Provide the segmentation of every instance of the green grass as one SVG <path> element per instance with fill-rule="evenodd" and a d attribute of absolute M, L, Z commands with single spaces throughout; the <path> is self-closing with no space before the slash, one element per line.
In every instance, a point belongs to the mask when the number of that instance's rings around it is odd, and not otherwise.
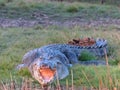
<path fill-rule="evenodd" d="M 30 50 L 36 48 L 49 44 L 56 43 L 66 43 L 74 38 L 91 37 L 98 38 L 96 37 L 104 38 L 108 40 L 109 52 L 109 62 L 115 66 L 110 66 L 110 75 L 109 77 L 106 66 L 101 66 L 97 67 L 93 66 L 85 66 L 77 65 L 72 68 L 73 72 L 74 85 L 79 86 L 98 87 L 102 84 L 106 87 L 110 87 L 109 78 L 111 76 L 112 77 L 113 87 L 118 87 L 120 82 L 120 67 L 116 64 L 120 63 L 120 33 L 119 28 L 111 26 L 105 27 L 96 27 L 98 28 L 90 27 L 92 28 L 86 27 L 79 27 L 69 28 L 52 26 L 48 27 L 36 26 L 35 27 L 29 28 L 0 28 L 0 80 L 5 81 L 9 81 L 11 77 L 15 78 L 18 82 L 22 79 L 19 79 L 23 77 L 31 78 L 30 73 L 26 69 L 19 72 L 15 70 L 15 68 L 21 61 L 23 55 Z M 6 18 L 4 17 L 13 18 L 22 18 L 20 17 L 27 19 L 34 19 L 36 18 L 32 17 L 33 12 L 41 12 L 46 14 L 50 17 L 50 21 L 51 19 L 64 21 L 64 20 L 73 18 L 78 17 L 88 20 L 92 19 L 105 18 L 111 18 L 120 19 L 120 8 L 115 6 L 103 5 L 94 4 L 82 3 L 70 3 L 62 2 L 64 3 L 50 2 L 33 2 L 32 0 L 29 3 L 25 1 L 19 0 L 12 0 L 15 2 L 9 2 L 0 0 L 0 12 L 1 18 Z M 71 73 L 66 79 L 62 80 L 61 79 L 61 84 L 66 84 L 67 80 L 71 86 Z M 54 15 L 54 17 L 51 16 Z"/>
<path fill-rule="evenodd" d="M 83 51 L 79 57 L 79 60 L 82 61 L 83 61 L 96 60 L 98 58 L 96 57 L 92 54 L 86 51 Z"/>
<path fill-rule="evenodd" d="M 1 6 L 0 13 L 1 17 L 16 18 L 33 19 L 37 19 L 31 15 L 35 12 L 39 13 L 37 14 L 42 13 L 47 14 L 50 18 L 48 19 L 53 20 L 59 20 L 63 21 L 67 19 L 71 19 L 77 17 L 88 20 L 94 19 L 105 18 L 113 18 L 120 19 L 120 8 L 116 6 L 106 5 L 93 4 L 85 3 L 80 3 L 76 2 L 72 3 L 62 2 L 64 3 L 52 2 L 35 2 L 33 1 L 29 2 L 21 0 L 17 1 L 15 0 L 15 1 L 7 3 L 5 1 L 4 6 L 2 2 L 1 4 Z"/>
<path fill-rule="evenodd" d="M 73 67 L 73 75 L 74 85 L 81 86 L 97 87 L 99 87 L 99 84 L 100 78 L 105 86 L 103 87 L 108 87 L 109 85 L 109 76 L 107 70 L 108 69 L 104 66 L 97 66 L 99 67 L 93 66 L 86 66 L 88 67 L 78 65 L 78 66 Z M 110 75 L 112 78 L 112 82 L 114 82 L 113 87 L 114 86 L 115 86 L 114 84 L 117 84 L 115 81 L 119 80 L 120 77 L 119 74 L 120 69 L 119 71 L 118 67 L 114 66 L 115 67 L 110 67 Z M 69 83 L 70 81 L 71 83 L 71 79 L 70 78 L 72 77 L 70 76 L 66 79 L 70 80 Z M 119 81 L 118 83 L 120 83 Z M 115 80 L 116 79 L 118 80 Z"/>
<path fill-rule="evenodd" d="M 115 5 L 119 6 L 120 2 L 119 0 L 103 0 L 105 1 L 104 4 L 111 5 Z M 101 4 L 101 0 L 70 0 L 74 2 L 75 1 L 83 2 L 92 3 L 93 4 L 94 3 Z M 70 1 L 68 0 L 63 0 L 66 1 Z"/>
<path fill-rule="evenodd" d="M 15 2 L 23 2 L 23 1 L 31 3 L 31 2 L 35 3 L 38 2 L 36 3 L 44 1 L 45 2 L 49 2 L 51 0 L 18 0 L 20 1 L 16 0 L 0 0 L 0 2 L 4 3 L 2 2 L 6 3 Z M 76 2 L 76 1 L 80 2 L 84 2 L 87 3 L 85 2 L 90 3 L 94 4 L 92 3 L 101 4 L 101 0 L 72 0 L 71 1 Z M 111 5 L 115 5 L 119 6 L 120 2 L 119 0 L 105 0 L 104 4 Z M 68 1 L 70 0 L 62 0 L 64 1 Z M 53 0 L 55 1 L 57 0 Z"/>
<path fill-rule="evenodd" d="M 10 78 L 10 74 L 15 78 L 17 79 L 23 77 L 31 77 L 28 71 L 27 70 L 19 71 L 19 72 L 15 70 L 15 67 L 20 63 L 21 63 L 22 56 L 28 51 L 32 49 L 37 48 L 41 46 L 53 43 L 66 43 L 73 38 L 84 37 L 92 37 L 96 38 L 99 37 L 104 38 L 108 40 L 109 46 L 114 47 L 114 52 L 110 53 L 115 57 L 110 58 L 112 57 L 108 58 L 112 61 L 116 60 L 120 60 L 119 54 L 120 50 L 119 44 L 120 42 L 120 35 L 119 37 L 120 32 L 115 29 L 117 28 L 114 27 L 110 29 L 111 28 L 97 28 L 99 29 L 94 31 L 94 29 L 93 28 L 89 28 L 77 27 L 71 29 L 67 28 L 63 28 L 63 30 L 59 30 L 59 28 L 50 27 L 44 28 L 37 28 L 37 29 L 33 27 L 34 28 L 1 28 L 0 31 L 0 63 L 0 80 L 9 80 Z M 95 68 L 100 70 L 97 73 L 94 69 L 94 66 L 82 66 L 78 65 L 74 67 L 73 66 L 74 78 L 74 85 L 78 85 L 76 86 L 83 85 L 87 85 L 87 86 L 91 84 L 95 86 L 93 87 L 98 87 L 99 83 L 98 84 L 99 78 L 105 77 L 104 78 L 105 80 L 106 74 L 106 68 L 105 66 L 95 67 Z M 119 66 L 111 66 L 111 71 L 110 71 L 112 76 L 116 76 L 118 77 L 113 77 L 113 79 L 116 78 L 119 80 L 120 79 L 119 74 Z M 66 80 L 65 79 L 61 81 L 61 84 L 65 84 Z M 87 76 L 88 80 L 86 80 L 86 78 L 83 74 L 84 71 Z M 71 76 L 70 76 L 66 79 L 70 80 Z M 100 72 L 99 77 L 97 77 L 98 75 Z M 106 82 L 103 83 L 107 83 L 107 80 Z M 106 29 L 105 31 L 103 30 Z"/>

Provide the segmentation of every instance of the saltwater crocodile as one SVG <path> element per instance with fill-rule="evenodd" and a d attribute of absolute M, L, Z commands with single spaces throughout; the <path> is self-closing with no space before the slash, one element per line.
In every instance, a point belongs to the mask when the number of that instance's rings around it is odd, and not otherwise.
<path fill-rule="evenodd" d="M 37 48 L 26 53 L 23 57 L 22 64 L 18 65 L 18 67 L 16 68 L 20 69 L 24 67 L 27 67 L 31 73 L 31 74 L 39 83 L 43 85 L 47 85 L 48 84 L 54 80 L 58 79 L 62 79 L 69 75 L 69 72 L 68 67 L 71 66 L 72 66 L 72 64 L 78 63 L 78 58 L 80 55 L 82 51 L 86 50 L 95 55 L 100 57 L 105 55 L 103 50 L 107 48 L 107 41 L 103 39 L 100 39 L 95 41 L 97 42 L 94 45 L 85 47 L 81 46 L 78 46 L 66 44 L 52 44 L 44 46 L 40 48 Z"/>

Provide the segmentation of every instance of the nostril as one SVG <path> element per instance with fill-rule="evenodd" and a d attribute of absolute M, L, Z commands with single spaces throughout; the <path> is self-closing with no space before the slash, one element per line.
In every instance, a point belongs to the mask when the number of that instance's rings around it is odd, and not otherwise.
<path fill-rule="evenodd" d="M 44 67 L 48 67 L 48 65 L 47 64 L 43 64 L 40 66 Z"/>

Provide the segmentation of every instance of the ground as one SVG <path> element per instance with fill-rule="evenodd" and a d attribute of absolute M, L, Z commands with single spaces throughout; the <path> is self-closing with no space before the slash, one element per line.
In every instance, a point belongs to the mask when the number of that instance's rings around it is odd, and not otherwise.
<path fill-rule="evenodd" d="M 101 5 L 93 4 L 93 5 L 85 3 L 82 5 L 83 4 L 73 3 L 64 3 L 64 2 L 59 4 L 56 2 L 51 2 L 53 3 L 48 2 L 47 4 L 43 2 L 44 3 L 36 4 L 29 4 L 25 2 L 18 2 L 14 3 L 14 2 L 9 4 L 8 4 L 5 6 L 1 6 L 0 13 L 1 17 L 0 18 L 0 27 L 29 27 L 37 25 L 41 25 L 46 26 L 50 25 L 59 26 L 72 27 L 77 25 L 78 26 L 98 27 L 99 26 L 107 26 L 111 25 L 119 27 L 120 21 L 120 15 L 119 17 L 120 12 L 119 8 L 117 6 Z M 16 5 L 14 6 L 13 4 L 14 4 Z"/>
<path fill-rule="evenodd" d="M 74 38 L 91 37 L 97 38 L 98 37 L 104 38 L 108 40 L 109 50 L 110 48 L 109 56 L 108 58 L 111 66 L 110 66 L 106 68 L 106 66 L 87 66 L 77 65 L 74 67 L 70 69 L 70 75 L 66 78 L 60 81 L 60 83 L 65 89 L 65 86 L 73 86 L 82 88 L 81 90 L 86 87 L 90 88 L 106 88 L 106 87 L 112 90 L 115 86 L 119 90 L 120 86 L 120 68 L 119 64 L 120 60 L 120 24 L 120 8 L 119 6 L 107 5 L 93 4 L 85 3 L 72 3 L 64 2 L 60 3 L 56 2 L 45 2 L 35 3 L 31 1 L 33 3 L 25 3 L 29 0 L 25 0 L 23 1 L 19 0 L 19 1 L 15 0 L 15 2 L 6 3 L 4 4 L 0 4 L 0 63 L 0 80 L 2 84 L 2 85 L 6 83 L 7 87 L 10 83 L 11 85 L 10 81 L 14 80 L 16 84 L 17 85 L 18 85 L 22 84 L 22 80 L 25 80 L 22 78 L 29 78 L 33 84 L 34 85 L 35 83 L 38 87 L 40 85 L 32 78 L 31 77 L 27 69 L 19 71 L 14 70 L 16 66 L 21 63 L 22 56 L 28 51 L 35 48 L 49 44 L 54 43 L 65 43 Z M 58 81 L 53 84 L 58 85 Z"/>
<path fill-rule="evenodd" d="M 101 26 L 105 27 L 111 25 L 115 26 L 119 28 L 120 28 L 120 19 L 105 18 L 101 18 L 97 20 L 93 20 L 87 21 L 84 19 L 76 18 L 72 18 L 72 20 L 65 20 L 64 22 L 55 20 L 53 18 L 51 21 L 49 17 L 46 18 L 48 19 L 44 19 L 44 17 L 39 17 L 41 16 L 37 17 L 43 19 L 41 20 L 30 20 L 20 19 L 22 18 L 15 19 L 1 18 L 0 21 L 0 27 L 30 27 L 38 25 L 48 26 L 53 25 L 63 27 L 61 26 L 68 27 L 80 26 L 87 27 L 96 27 Z M 47 16 L 46 14 L 45 16 Z"/>

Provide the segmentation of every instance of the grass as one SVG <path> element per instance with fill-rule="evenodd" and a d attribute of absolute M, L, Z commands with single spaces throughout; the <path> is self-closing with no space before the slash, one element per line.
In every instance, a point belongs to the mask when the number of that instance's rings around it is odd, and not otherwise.
<path fill-rule="evenodd" d="M 115 5 L 119 6 L 120 2 L 119 0 L 105 0 L 104 3 L 104 4 L 111 5 Z M 93 4 L 94 3 L 101 4 L 101 1 L 103 0 L 70 0 L 74 2 L 74 1 L 85 2 L 92 3 Z M 68 0 L 63 0 L 66 1 L 70 1 Z"/>
<path fill-rule="evenodd" d="M 95 20 L 101 18 L 113 18 L 120 19 L 120 8 L 116 6 L 104 5 L 93 4 L 85 3 L 77 3 L 79 2 L 70 3 L 62 2 L 64 3 L 52 2 L 36 2 L 32 1 L 28 3 L 28 1 L 26 0 L 25 1 L 21 0 L 17 1 L 15 0 L 15 1 L 13 0 L 13 2 L 7 2 L 9 3 L 4 2 L 4 6 L 2 2 L 1 4 L 1 10 L 0 8 L 1 17 L 16 18 L 31 19 L 35 19 L 33 20 L 37 19 L 33 16 L 33 12 L 34 14 L 35 12 L 39 15 L 40 13 L 47 14 L 50 18 L 48 19 L 53 20 L 58 20 L 63 21 L 67 19 L 70 20 L 68 19 L 75 18 L 80 18 L 88 20 L 95 19 Z"/>
<path fill-rule="evenodd" d="M 67 88 L 68 85 L 70 87 L 68 88 L 73 88 L 73 90 L 77 90 L 76 88 L 80 88 L 78 89 L 80 90 L 84 90 L 84 89 L 80 89 L 81 88 L 86 88 L 84 87 L 89 88 L 85 90 L 88 90 L 93 87 L 93 89 L 90 90 L 96 90 L 97 90 L 101 88 L 101 90 L 104 90 L 106 88 L 110 90 L 115 90 L 112 88 L 117 88 L 119 90 L 120 86 L 120 84 L 118 83 L 120 83 L 119 79 L 120 79 L 119 73 L 120 69 L 118 66 L 111 66 L 108 68 L 105 66 L 97 66 L 99 67 L 93 66 L 86 66 L 88 67 L 77 65 L 73 67 L 70 72 L 72 73 L 68 76 L 68 77 L 64 79 L 59 81 L 55 81 L 51 86 L 55 88 L 56 87 L 59 85 L 60 86 Z M 5 80 L 1 82 L 8 88 L 9 88 L 9 87 L 14 80 L 15 84 L 15 87 L 20 88 L 24 86 L 24 87 L 28 85 L 24 84 L 26 85 L 23 84 L 27 82 L 25 81 L 24 83 L 22 78 L 18 79 L 19 78 L 15 79 L 13 75 L 12 79 L 8 80 Z M 29 77 L 29 83 L 28 81 L 29 86 L 27 87 L 31 88 L 29 87 L 33 88 L 36 84 L 38 86 L 35 88 L 41 88 L 38 83 L 34 82 L 34 80 Z M 109 70 L 110 72 L 107 71 Z M 62 89 L 65 90 L 67 89 Z M 13 88 L 12 90 L 14 90 Z M 27 77 L 28 79 L 28 76 Z"/>
<path fill-rule="evenodd" d="M 82 61 L 83 61 L 96 60 L 97 58 L 93 55 L 90 53 L 86 51 L 83 51 L 79 57 L 79 60 Z"/>
<path fill-rule="evenodd" d="M 52 26 L 48 27 L 36 26 L 35 27 L 27 28 L 0 28 L 0 81 L 3 81 L 3 83 L 9 83 L 11 78 L 17 82 L 15 83 L 19 83 L 22 82 L 22 78 L 29 78 L 33 80 L 33 83 L 36 83 L 34 79 L 32 79 L 30 73 L 26 70 L 16 71 L 15 68 L 21 61 L 23 55 L 30 50 L 36 48 L 49 44 L 56 43 L 66 43 L 74 38 L 91 37 L 98 38 L 96 37 L 104 38 L 108 40 L 109 51 L 108 56 L 109 54 L 109 63 L 114 64 L 113 66 L 109 66 L 110 72 L 106 66 L 87 66 L 77 65 L 71 68 L 72 72 L 67 78 L 60 81 L 60 84 L 64 86 L 69 86 L 82 87 L 86 86 L 87 87 L 96 88 L 100 90 L 100 87 L 104 88 L 108 88 L 111 90 L 115 87 L 119 89 L 120 87 L 120 66 L 118 65 L 120 62 L 120 32 L 119 28 L 113 26 L 103 27 L 79 27 L 69 28 Z M 38 2 L 34 2 L 31 0 L 28 4 L 27 0 L 23 1 L 24 0 L 17 0 L 9 2 L 0 0 L 0 12 L 1 18 L 5 18 L 5 17 L 17 19 L 16 18 L 32 19 L 37 19 L 33 17 L 32 18 L 32 13 L 35 12 L 41 12 L 50 16 L 51 21 L 52 19 L 64 21 L 64 20 L 74 18 L 79 16 L 81 18 L 88 20 L 92 19 L 107 18 L 120 19 L 120 8 L 115 6 L 103 5 L 94 4 L 82 3 L 70 3 L 62 2 L 64 3 L 52 2 L 42 2 L 42 4 L 40 0 L 38 4 Z M 51 16 L 54 14 L 54 17 Z"/>
<path fill-rule="evenodd" d="M 119 55 L 120 48 L 119 45 L 119 34 L 120 32 L 115 30 L 117 29 L 116 28 L 112 29 L 107 28 L 105 29 L 107 30 L 103 31 L 105 28 L 97 28 L 99 29 L 94 31 L 93 28 L 89 28 L 77 27 L 71 29 L 71 30 L 68 28 L 63 28 L 63 30 L 59 30 L 59 28 L 54 28 L 50 27 L 37 29 L 33 27 L 34 28 L 1 28 L 0 31 L 1 36 L 0 37 L 0 44 L 1 42 L 0 51 L 0 62 L 1 60 L 0 67 L 0 80 L 9 80 L 10 78 L 10 73 L 15 79 L 19 79 L 18 81 L 23 77 L 27 77 L 31 78 L 31 77 L 28 71 L 26 70 L 19 71 L 19 72 L 15 70 L 15 67 L 20 63 L 21 63 L 22 56 L 28 51 L 32 49 L 37 48 L 44 45 L 54 43 L 66 43 L 73 38 L 84 37 L 88 37 L 88 36 L 97 38 L 98 37 L 104 38 L 108 40 L 110 46 L 113 47 L 114 47 L 114 52 L 111 53 L 111 55 L 115 55 L 113 54 L 117 55 L 111 58 L 110 56 L 110 61 L 115 60 L 118 58 L 120 58 Z M 76 86 L 91 86 L 88 84 L 91 84 L 95 86 L 93 87 L 98 87 L 99 85 L 99 79 L 103 77 L 105 80 L 106 78 L 106 67 L 100 66 L 101 67 L 89 66 L 82 66 L 78 65 L 74 67 L 73 68 L 74 78 L 73 78 L 75 87 Z M 119 74 L 119 66 L 111 66 L 110 69 L 111 75 L 118 80 L 120 79 Z M 65 85 L 66 82 L 64 81 L 68 80 L 68 82 L 71 82 L 71 76 L 67 77 L 69 78 L 60 81 L 62 85 Z M 82 72 L 84 72 L 88 80 L 86 80 L 86 79 Z M 107 87 L 107 82 L 104 82 L 106 85 Z M 95 70 L 99 70 L 98 69 L 100 70 L 96 72 Z M 98 74 L 99 72 L 99 76 L 98 78 Z M 112 43 L 113 41 L 114 43 L 114 44 Z M 75 72 L 78 71 L 80 72 Z M 89 83 L 88 81 L 89 79 Z"/>

